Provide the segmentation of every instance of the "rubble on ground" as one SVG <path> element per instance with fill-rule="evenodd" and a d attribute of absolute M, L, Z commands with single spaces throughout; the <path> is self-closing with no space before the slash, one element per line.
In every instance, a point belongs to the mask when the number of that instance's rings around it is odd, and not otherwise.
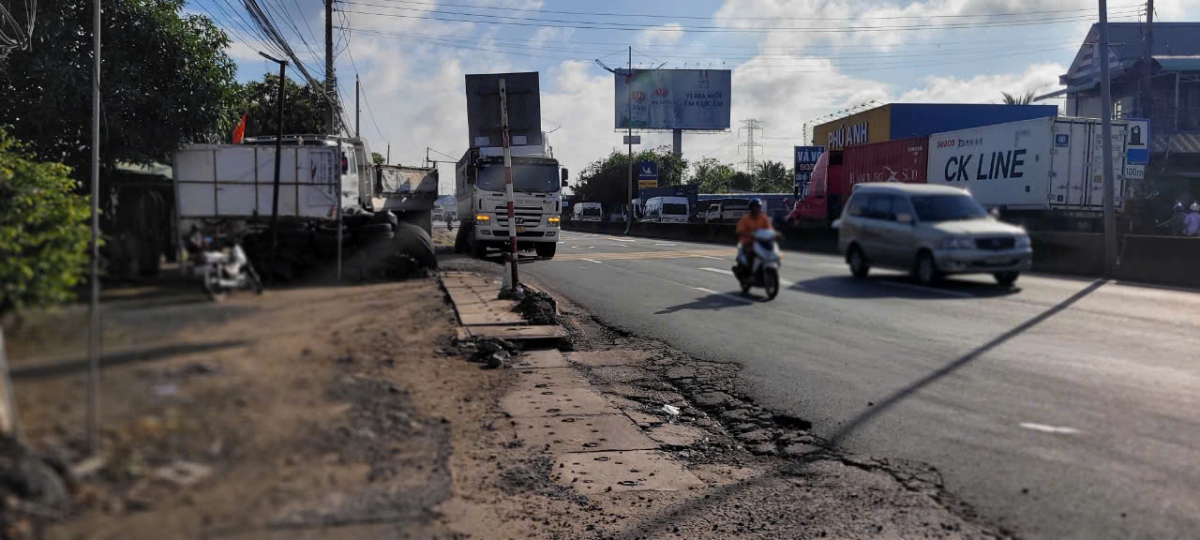
<path fill-rule="evenodd" d="M 66 514 L 70 501 L 65 477 L 69 474 L 64 464 L 43 459 L 12 437 L 0 435 L 0 538 L 30 538 L 38 536 L 36 532 L 45 523 L 60 519 Z"/>

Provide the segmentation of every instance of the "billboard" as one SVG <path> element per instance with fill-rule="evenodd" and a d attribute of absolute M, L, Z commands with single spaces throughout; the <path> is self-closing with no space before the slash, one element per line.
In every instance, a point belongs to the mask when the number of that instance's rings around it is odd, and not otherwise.
<path fill-rule="evenodd" d="M 824 148 L 819 146 L 794 146 L 794 163 L 795 187 L 799 192 L 803 192 L 810 179 L 816 163 L 821 154 L 824 152 Z"/>
<path fill-rule="evenodd" d="M 632 112 L 632 129 L 682 130 L 725 130 L 730 128 L 731 70 L 627 70 L 619 69 L 615 75 L 615 128 L 628 129 Z"/>
<path fill-rule="evenodd" d="M 469 148 L 503 147 L 502 127 L 500 109 L 499 79 L 505 78 L 508 107 L 510 142 L 511 146 L 542 146 L 542 134 L 540 116 L 540 91 L 538 72 L 483 74 L 469 74 L 465 76 L 469 135 Z"/>

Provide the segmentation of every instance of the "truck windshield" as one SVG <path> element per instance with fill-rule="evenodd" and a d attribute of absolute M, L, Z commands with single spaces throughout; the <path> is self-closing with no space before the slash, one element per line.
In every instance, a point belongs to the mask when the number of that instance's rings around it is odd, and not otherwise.
<path fill-rule="evenodd" d="M 663 205 L 663 214 L 670 215 L 687 215 L 687 209 L 685 204 L 677 203 L 667 203 Z"/>
<path fill-rule="evenodd" d="M 543 165 L 513 164 L 512 170 L 514 192 L 527 192 L 550 193 L 559 191 L 558 167 L 554 165 Z M 500 165 L 489 165 L 479 169 L 477 187 L 482 190 L 491 191 L 505 191 L 505 174 L 504 167 Z"/>
<path fill-rule="evenodd" d="M 965 195 L 917 195 L 910 198 L 918 219 L 925 222 L 936 222 L 981 219 L 986 217 L 987 213 L 972 197 Z"/>

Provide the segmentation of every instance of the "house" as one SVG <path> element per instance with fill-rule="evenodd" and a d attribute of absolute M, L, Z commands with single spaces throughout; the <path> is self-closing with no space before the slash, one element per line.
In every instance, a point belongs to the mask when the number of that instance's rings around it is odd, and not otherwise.
<path fill-rule="evenodd" d="M 1153 23 L 1153 36 L 1150 58 L 1146 60 L 1145 23 L 1110 23 L 1108 55 L 1113 118 L 1148 118 L 1150 122 L 1151 171 L 1200 179 L 1200 23 L 1157 23 Z M 1098 118 L 1101 114 L 1099 64 L 1097 60 L 1098 25 L 1092 25 L 1067 74 L 1060 76 L 1060 83 L 1066 88 L 1037 99 L 1066 95 L 1065 115 Z M 1145 63 L 1150 62 L 1149 86 L 1145 84 Z M 1169 163 L 1173 170 L 1166 171 Z"/>

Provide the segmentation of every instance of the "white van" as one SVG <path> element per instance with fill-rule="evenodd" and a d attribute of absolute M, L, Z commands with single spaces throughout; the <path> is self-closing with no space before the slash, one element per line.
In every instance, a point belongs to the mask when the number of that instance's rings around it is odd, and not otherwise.
<path fill-rule="evenodd" d="M 657 197 L 647 200 L 645 207 L 645 216 L 641 221 L 664 223 L 685 223 L 689 222 L 690 209 L 687 197 Z"/>
<path fill-rule="evenodd" d="M 598 222 L 602 221 L 602 208 L 601 203 L 595 202 L 582 202 L 574 204 L 572 217 L 573 221 Z"/>

